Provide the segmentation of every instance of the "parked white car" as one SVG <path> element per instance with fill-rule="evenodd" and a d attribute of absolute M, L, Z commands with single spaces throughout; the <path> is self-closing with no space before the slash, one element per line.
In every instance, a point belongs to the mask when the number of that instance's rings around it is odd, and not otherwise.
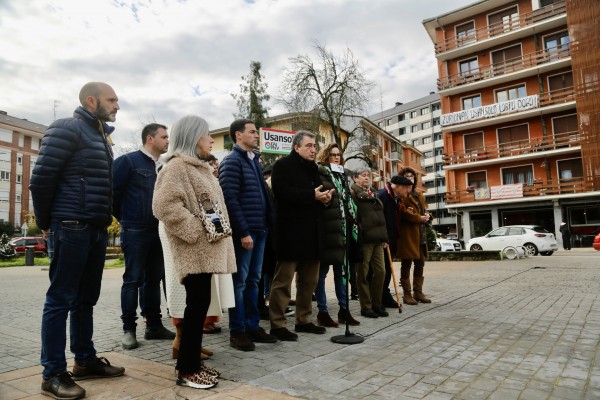
<path fill-rule="evenodd" d="M 437 238 L 436 241 L 436 246 L 434 250 L 437 251 L 461 251 L 462 247 L 459 241 L 455 240 L 441 238 Z"/>
<path fill-rule="evenodd" d="M 533 225 L 515 225 L 511 226 L 506 226 L 495 229 L 490 232 L 485 236 L 473 238 L 468 241 L 466 248 L 472 251 L 479 251 L 483 250 L 500 251 L 509 246 L 516 247 L 520 246 L 524 247 L 527 253 L 532 256 L 539 254 L 546 256 L 552 255 L 554 251 L 558 250 L 558 244 L 555 238 L 554 234 L 539 226 Z"/>

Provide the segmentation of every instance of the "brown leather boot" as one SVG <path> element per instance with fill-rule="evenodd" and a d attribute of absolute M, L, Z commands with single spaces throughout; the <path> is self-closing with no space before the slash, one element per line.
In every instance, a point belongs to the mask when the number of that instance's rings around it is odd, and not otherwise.
<path fill-rule="evenodd" d="M 338 313 L 338 320 L 339 324 L 345 325 L 346 324 L 346 320 L 348 321 L 348 325 L 352 326 L 356 326 L 360 325 L 360 322 L 354 319 L 350 313 L 349 310 L 344 309 L 340 309 Z"/>
<path fill-rule="evenodd" d="M 179 354 L 179 350 L 181 337 L 182 328 L 181 324 L 175 325 L 176 331 L 176 335 L 172 345 L 172 358 L 177 359 Z M 209 357 L 213 355 L 213 352 L 203 347 L 201 349 L 201 360 L 205 360 L 209 359 Z"/>
<path fill-rule="evenodd" d="M 414 294 L 414 298 L 417 302 L 426 303 L 431 303 L 431 300 L 423 293 L 422 289 L 424 281 L 424 277 L 414 277 L 414 286 L 413 290 Z"/>
<path fill-rule="evenodd" d="M 410 278 L 406 278 L 408 279 L 401 279 L 400 283 L 401 283 L 403 291 L 403 300 L 404 304 L 413 305 L 417 305 L 418 303 L 412 296 L 411 291 L 411 287 Z"/>
<path fill-rule="evenodd" d="M 338 323 L 333 320 L 327 311 L 319 311 L 317 317 L 317 324 L 324 327 L 338 327 L 339 325 Z"/>

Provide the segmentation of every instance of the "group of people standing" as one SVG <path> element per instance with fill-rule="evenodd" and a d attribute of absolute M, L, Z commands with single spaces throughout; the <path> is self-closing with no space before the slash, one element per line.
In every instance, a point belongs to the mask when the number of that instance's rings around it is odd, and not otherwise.
<path fill-rule="evenodd" d="M 324 334 L 327 327 L 361 324 L 349 313 L 346 279 L 350 280 L 360 302 L 361 315 L 368 318 L 388 317 L 385 306 L 399 307 L 390 294 L 391 256 L 401 257 L 401 280 L 405 305 L 431 302 L 423 293 L 423 268 L 427 250 L 425 230 L 430 217 L 423 196 L 415 190 L 418 177 L 413 169 L 405 168 L 378 192 L 370 186 L 370 169 L 355 170 L 351 182 L 346 177 L 341 150 L 337 144 L 326 145 L 317 153 L 316 134 L 299 130 L 292 139 L 292 151 L 273 165 L 270 186 L 264 178 L 258 148 L 259 133 L 253 121 L 242 119 L 234 121 L 229 128 L 234 147 L 216 169 L 208 123 L 199 116 L 189 115 L 176 121 L 168 134 L 166 125 L 150 124 L 142 130 L 142 148 L 113 160 L 110 135 L 119 105 L 115 91 L 106 83 L 90 82 L 80 92 L 81 105 L 72 118 L 55 121 L 46 131 L 30 185 L 38 227 L 53 238 L 54 252 L 42 323 L 43 393 L 58 399 L 82 399 L 86 392 L 73 380 L 119 376 L 125 372 L 97 355 L 92 342 L 93 308 L 99 296 L 107 239 L 106 229 L 114 215 L 122 225 L 121 242 L 126 262 L 121 298 L 124 349 L 137 348 L 136 326 L 138 301 L 146 324 L 144 339 L 172 339 L 178 385 L 204 389 L 216 386 L 219 372 L 203 363 L 212 353 L 201 346 L 207 315 L 218 318 L 222 309 L 229 309 L 230 346 L 243 351 L 253 351 L 256 344 L 298 340 L 298 335 L 288 329 L 286 314 L 292 298 L 291 282 L 296 281 L 294 332 Z M 270 332 L 259 326 L 263 256 L 271 245 L 277 261 L 271 280 L 269 308 Z M 329 314 L 324 281 L 331 265 L 339 308 L 336 322 Z M 175 333 L 162 326 L 160 282 L 166 277 L 166 297 L 175 328 Z M 76 357 L 73 373 L 65 371 L 66 319 L 71 314 L 71 350 Z M 317 325 L 311 321 L 313 294 L 318 306 Z M 410 282 L 410 271 L 413 264 L 413 289 Z"/>

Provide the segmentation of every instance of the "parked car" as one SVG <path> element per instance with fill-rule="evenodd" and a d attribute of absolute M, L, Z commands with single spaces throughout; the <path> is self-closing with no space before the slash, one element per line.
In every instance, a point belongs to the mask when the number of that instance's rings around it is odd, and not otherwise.
<path fill-rule="evenodd" d="M 600 233 L 598 233 L 594 238 L 593 244 L 593 248 L 596 250 L 600 251 Z"/>
<path fill-rule="evenodd" d="M 558 244 L 555 238 L 554 234 L 539 226 L 533 225 L 514 225 L 501 227 L 493 230 L 486 235 L 481 237 L 472 238 L 467 244 L 467 249 L 473 251 L 489 250 L 496 251 L 500 251 L 509 246 L 515 247 L 520 246 L 524 247 L 529 255 L 535 255 L 540 254 L 546 256 L 552 255 L 554 251 L 558 250 Z"/>
<path fill-rule="evenodd" d="M 436 245 L 434 251 L 461 251 L 462 249 L 461 243 L 456 240 L 453 240 L 441 238 L 437 238 L 436 241 Z"/>
<path fill-rule="evenodd" d="M 47 251 L 46 243 L 42 237 L 21 237 L 11 240 L 11 243 L 14 247 L 17 254 L 24 254 L 27 247 L 32 246 L 36 254 L 45 254 Z"/>

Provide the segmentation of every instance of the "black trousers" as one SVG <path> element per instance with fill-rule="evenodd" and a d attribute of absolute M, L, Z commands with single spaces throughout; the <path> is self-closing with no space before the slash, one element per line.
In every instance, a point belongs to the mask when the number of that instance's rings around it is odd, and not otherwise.
<path fill-rule="evenodd" d="M 201 367 L 201 353 L 203 330 L 204 323 L 210 303 L 211 297 L 211 283 L 212 273 L 202 273 L 187 276 L 183 281 L 186 291 L 186 307 L 184 313 L 179 353 L 176 368 L 179 372 L 186 373 L 193 373 L 199 371 Z"/>

